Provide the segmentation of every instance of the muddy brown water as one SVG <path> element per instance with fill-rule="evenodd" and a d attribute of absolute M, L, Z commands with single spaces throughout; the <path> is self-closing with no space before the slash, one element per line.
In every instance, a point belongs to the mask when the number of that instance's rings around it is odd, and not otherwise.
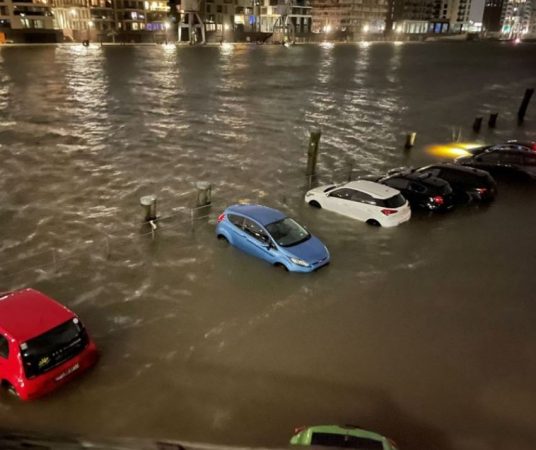
<path fill-rule="evenodd" d="M 536 46 L 474 43 L 386 44 L 277 47 L 235 46 L 178 49 L 171 46 L 64 46 L 0 47 L 0 291 L 31 285 L 62 301 L 82 317 L 103 353 L 99 364 L 91 373 L 52 396 L 26 404 L 1 396 L 0 423 L 5 428 L 118 437 L 157 437 L 235 445 L 284 446 L 296 425 L 350 422 L 395 438 L 403 449 L 466 450 L 502 449 L 533 450 L 536 439 L 536 330 L 535 281 L 536 184 L 500 181 L 497 201 L 488 207 L 466 207 L 441 216 L 414 215 L 410 222 L 396 229 L 377 229 L 308 207 L 302 202 L 308 130 L 318 125 L 322 128 L 319 182 L 344 181 L 351 165 L 355 176 L 434 161 L 426 146 L 449 141 L 454 127 L 461 127 L 464 139 L 473 140 L 471 125 L 475 116 L 499 111 L 498 129 L 483 128 L 479 138 L 485 141 L 515 138 L 536 139 L 536 104 L 531 104 L 524 127 L 517 128 L 514 118 L 524 90 L 536 83 Z M 239 201 L 254 201 L 285 210 L 315 232 L 331 250 L 333 264 L 313 275 L 287 275 L 215 241 L 214 220 L 226 205 Z M 188 217 L 194 183 L 200 179 L 212 182 L 214 202 L 208 222 L 200 220 L 193 231 Z M 153 240 L 143 227 L 139 196 L 156 193 L 160 215 L 169 216 Z M 410 153 L 402 150 L 405 132 L 417 131 L 417 145 Z"/>

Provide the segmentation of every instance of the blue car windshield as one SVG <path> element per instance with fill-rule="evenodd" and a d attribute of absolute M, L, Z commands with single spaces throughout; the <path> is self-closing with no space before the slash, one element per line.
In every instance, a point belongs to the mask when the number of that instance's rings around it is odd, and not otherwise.
<path fill-rule="evenodd" d="M 310 233 L 292 219 L 290 218 L 286 218 L 270 224 L 266 226 L 267 230 L 279 246 L 286 247 L 296 245 L 307 240 L 311 237 Z"/>

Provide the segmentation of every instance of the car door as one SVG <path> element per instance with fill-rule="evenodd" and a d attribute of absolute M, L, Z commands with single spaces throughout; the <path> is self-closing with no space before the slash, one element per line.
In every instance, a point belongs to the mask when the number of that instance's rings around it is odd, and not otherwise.
<path fill-rule="evenodd" d="M 369 219 L 377 217 L 378 210 L 375 199 L 370 195 L 360 191 L 352 190 L 351 201 L 349 207 L 352 213 L 352 217 L 362 221 L 365 221 Z"/>
<path fill-rule="evenodd" d="M 251 219 L 245 217 L 243 228 L 244 226 L 245 238 L 244 240 L 245 244 L 245 251 L 250 254 L 273 263 L 276 259 L 276 248 L 271 239 L 262 227 L 257 223 Z"/>
<path fill-rule="evenodd" d="M 244 223 L 245 217 L 240 215 L 232 214 L 228 214 L 228 219 L 233 226 L 228 227 L 229 232 L 232 233 L 231 237 L 233 245 L 242 250 L 246 251 L 247 244 L 246 239 L 246 234 L 244 230 Z"/>
<path fill-rule="evenodd" d="M 524 171 L 531 177 L 536 179 L 536 154 L 525 154 L 524 156 L 523 154 L 524 164 Z"/>
<path fill-rule="evenodd" d="M 352 217 L 351 198 L 353 190 L 346 188 L 340 188 L 334 190 L 329 193 L 327 199 L 326 204 L 324 208 L 331 211 L 344 215 Z"/>

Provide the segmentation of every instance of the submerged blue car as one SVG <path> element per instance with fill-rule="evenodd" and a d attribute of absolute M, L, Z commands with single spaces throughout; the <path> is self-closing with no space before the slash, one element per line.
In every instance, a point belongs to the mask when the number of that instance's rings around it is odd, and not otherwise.
<path fill-rule="evenodd" d="M 303 227 L 280 211 L 260 205 L 234 205 L 229 207 L 219 216 L 216 231 L 217 238 L 224 240 L 243 251 L 289 271 L 300 272 L 311 272 L 329 263 L 330 257 L 328 250 L 320 240 L 311 234 Z"/>

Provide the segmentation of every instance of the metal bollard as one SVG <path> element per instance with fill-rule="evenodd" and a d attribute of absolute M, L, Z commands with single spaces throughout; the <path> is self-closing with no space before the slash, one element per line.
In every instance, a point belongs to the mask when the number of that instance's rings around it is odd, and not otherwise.
<path fill-rule="evenodd" d="M 153 195 L 147 195 L 149 196 L 144 196 L 140 198 L 140 204 L 145 210 L 145 222 L 149 222 L 157 218 L 157 212 L 156 208 L 157 204 L 157 197 Z"/>
<path fill-rule="evenodd" d="M 480 132 L 481 127 L 483 118 L 481 117 L 476 117 L 473 123 L 473 131 L 476 133 Z"/>
<path fill-rule="evenodd" d="M 416 132 L 406 133 L 405 145 L 404 147 L 405 149 L 409 149 L 411 148 L 415 145 L 416 137 L 417 133 Z"/>
<path fill-rule="evenodd" d="M 498 113 L 490 113 L 488 124 L 489 128 L 495 128 L 498 116 Z"/>
<path fill-rule="evenodd" d="M 321 135 L 321 130 L 317 129 L 310 132 L 310 137 L 308 151 L 308 155 L 306 175 L 311 177 L 311 176 L 315 175 L 316 171 L 317 158 L 318 156 L 319 143 Z"/>
<path fill-rule="evenodd" d="M 529 104 L 531 98 L 534 92 L 534 89 L 526 89 L 525 93 L 519 108 L 518 113 L 518 124 L 520 125 L 523 123 L 525 114 Z"/>
<path fill-rule="evenodd" d="M 202 207 L 210 205 L 212 201 L 211 189 L 212 187 L 209 182 L 197 182 L 196 185 L 197 192 L 196 207 Z"/>

